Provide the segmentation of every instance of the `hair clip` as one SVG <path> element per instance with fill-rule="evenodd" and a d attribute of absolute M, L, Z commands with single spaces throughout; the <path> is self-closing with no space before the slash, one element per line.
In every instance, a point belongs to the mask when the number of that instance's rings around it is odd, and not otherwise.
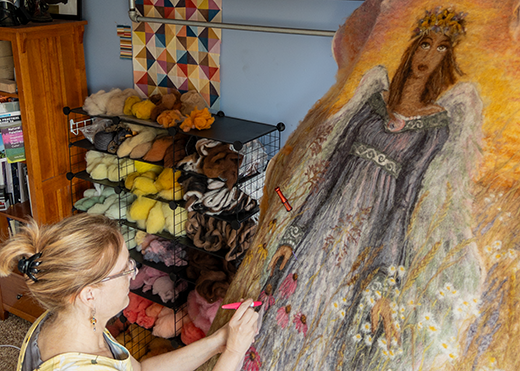
<path fill-rule="evenodd" d="M 33 275 L 38 273 L 40 271 L 36 268 L 41 264 L 41 261 L 34 261 L 41 257 L 42 253 L 41 252 L 35 254 L 28 259 L 22 258 L 18 263 L 18 268 L 21 273 L 26 275 L 35 282 L 39 281 L 38 280 L 38 279 Z"/>

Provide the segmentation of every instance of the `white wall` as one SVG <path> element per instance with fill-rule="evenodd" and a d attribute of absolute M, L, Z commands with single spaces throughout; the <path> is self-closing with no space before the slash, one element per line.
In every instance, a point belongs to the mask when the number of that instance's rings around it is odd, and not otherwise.
<path fill-rule="evenodd" d="M 284 122 L 287 128 L 282 137 L 284 141 L 310 108 L 333 84 L 337 68 L 331 53 L 331 37 L 304 36 L 229 30 L 223 30 L 221 54 L 221 110 L 230 116 L 273 124 Z M 132 87 L 132 61 L 119 59 L 119 39 L 116 33 L 117 24 L 132 25 L 127 15 L 128 1 L 87 0 L 83 2 L 84 18 L 89 21 L 85 35 L 85 47 L 88 85 L 91 93 L 103 89 Z M 363 1 L 327 0 L 223 0 L 223 22 L 269 26 L 327 30 L 335 31 Z"/>

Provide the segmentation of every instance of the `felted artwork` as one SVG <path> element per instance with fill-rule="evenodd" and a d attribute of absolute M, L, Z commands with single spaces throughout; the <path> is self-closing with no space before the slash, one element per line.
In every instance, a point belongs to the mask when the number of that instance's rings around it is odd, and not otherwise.
<path fill-rule="evenodd" d="M 517 310 L 511 311 L 517 301 L 519 256 L 517 249 L 518 172 L 516 168 L 518 148 L 518 109 L 519 77 L 518 63 L 520 26 L 517 1 L 455 0 L 446 5 L 432 0 L 366 0 L 337 32 L 331 47 L 339 67 L 336 83 L 305 117 L 269 165 L 256 235 L 223 302 L 234 302 L 246 297 L 261 298 L 266 305 L 262 328 L 255 340 L 254 366 L 260 370 L 455 370 L 518 369 L 520 362 L 513 356 L 520 346 Z M 231 313 L 220 311 L 212 325 L 212 331 L 228 322 Z M 275 189 L 281 191 L 293 208 L 288 213 Z M 201 368 L 209 371 L 214 362 Z"/>

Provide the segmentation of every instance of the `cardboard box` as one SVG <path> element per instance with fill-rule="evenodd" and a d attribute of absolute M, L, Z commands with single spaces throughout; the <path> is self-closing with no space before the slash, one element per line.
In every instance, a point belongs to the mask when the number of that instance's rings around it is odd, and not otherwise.
<path fill-rule="evenodd" d="M 14 80 L 4 79 L 0 79 L 0 95 L 1 93 L 1 92 L 14 93 L 16 93 L 17 89 L 17 85 L 15 81 Z"/>
<path fill-rule="evenodd" d="M 12 54 L 11 56 L 0 57 L 0 79 L 3 79 L 14 80 L 14 62 Z"/>
<path fill-rule="evenodd" d="M 2 40 L 1 42 L 0 40 L 0 57 L 12 56 L 13 55 L 12 52 L 11 42 Z"/>

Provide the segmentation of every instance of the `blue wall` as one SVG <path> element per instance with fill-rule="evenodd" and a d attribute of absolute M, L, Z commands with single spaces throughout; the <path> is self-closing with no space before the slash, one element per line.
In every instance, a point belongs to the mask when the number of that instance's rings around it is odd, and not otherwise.
<path fill-rule="evenodd" d="M 221 109 L 229 116 L 274 124 L 284 122 L 287 128 L 283 135 L 284 141 L 311 107 L 333 85 L 337 67 L 331 53 L 331 37 L 304 36 L 229 30 L 223 30 L 221 54 Z M 84 18 L 89 22 L 85 35 L 85 50 L 89 93 L 104 89 L 132 87 L 132 61 L 119 59 L 119 39 L 115 31 L 118 24 L 132 25 L 127 15 L 128 1 L 87 0 L 83 2 Z M 328 30 L 335 31 L 363 1 L 327 0 L 223 0 L 223 22 L 232 23 Z"/>

